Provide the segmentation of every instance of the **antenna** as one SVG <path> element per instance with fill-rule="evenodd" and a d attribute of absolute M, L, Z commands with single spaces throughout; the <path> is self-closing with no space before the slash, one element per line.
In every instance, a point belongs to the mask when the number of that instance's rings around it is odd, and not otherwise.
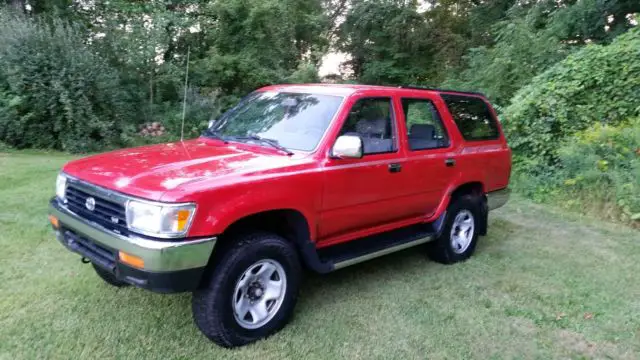
<path fill-rule="evenodd" d="M 189 45 L 187 52 L 186 68 L 185 75 L 184 93 L 183 102 L 182 120 L 181 127 L 181 134 L 180 141 L 183 142 L 184 134 L 184 127 L 186 112 L 186 104 L 188 79 L 189 63 L 190 50 L 190 46 Z"/>

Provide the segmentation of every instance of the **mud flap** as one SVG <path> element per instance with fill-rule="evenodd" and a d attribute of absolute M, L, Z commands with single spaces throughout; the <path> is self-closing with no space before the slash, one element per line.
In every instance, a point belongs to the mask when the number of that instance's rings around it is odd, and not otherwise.
<path fill-rule="evenodd" d="M 441 234 L 444 227 L 447 211 L 445 210 L 432 224 L 432 228 L 434 229 L 436 239 L 437 238 L 439 238 Z"/>
<path fill-rule="evenodd" d="M 481 201 L 479 205 L 481 213 L 481 221 L 478 234 L 483 236 L 487 234 L 488 224 L 488 217 L 489 211 L 488 204 L 486 196 L 482 196 Z"/>

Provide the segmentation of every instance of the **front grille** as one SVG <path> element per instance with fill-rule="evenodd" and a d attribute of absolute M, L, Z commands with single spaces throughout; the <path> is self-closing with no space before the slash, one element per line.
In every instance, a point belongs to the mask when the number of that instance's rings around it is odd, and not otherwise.
<path fill-rule="evenodd" d="M 88 259 L 93 263 L 101 267 L 110 271 L 115 271 L 116 257 L 115 251 L 102 246 L 70 230 L 63 230 L 64 240 L 70 249 L 80 254 L 84 257 Z"/>
<path fill-rule="evenodd" d="M 107 229 L 128 237 L 129 233 L 126 224 L 125 210 L 124 205 L 87 193 L 80 188 L 69 183 L 66 190 L 66 197 L 68 209 L 81 217 L 98 224 Z M 89 210 L 86 206 L 86 199 L 92 196 L 95 200 L 95 209 Z"/>

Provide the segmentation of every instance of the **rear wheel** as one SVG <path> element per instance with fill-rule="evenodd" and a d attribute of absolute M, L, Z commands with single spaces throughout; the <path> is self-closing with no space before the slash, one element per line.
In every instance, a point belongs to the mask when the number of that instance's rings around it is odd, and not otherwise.
<path fill-rule="evenodd" d="M 240 238 L 220 257 L 213 272 L 202 288 L 193 293 L 192 304 L 193 316 L 197 326 L 209 339 L 222 346 L 229 347 L 241 346 L 273 334 L 286 325 L 290 318 L 296 302 L 301 272 L 301 268 L 295 248 L 283 238 L 269 233 L 254 233 Z"/>
<path fill-rule="evenodd" d="M 445 264 L 450 264 L 466 260 L 474 253 L 480 231 L 481 211 L 481 199 L 473 195 L 462 195 L 452 201 L 447 210 L 444 227 L 439 237 L 428 245 L 428 256 L 435 261 Z"/>
<path fill-rule="evenodd" d="M 92 263 L 92 265 L 96 273 L 103 281 L 112 286 L 116 287 L 120 287 L 129 286 L 129 284 L 123 281 L 117 279 L 115 275 L 110 272 L 99 267 Z"/>

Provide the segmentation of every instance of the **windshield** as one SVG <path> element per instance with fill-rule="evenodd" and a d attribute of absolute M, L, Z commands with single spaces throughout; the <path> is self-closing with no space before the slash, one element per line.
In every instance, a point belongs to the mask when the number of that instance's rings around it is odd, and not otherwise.
<path fill-rule="evenodd" d="M 342 97 L 338 96 L 301 93 L 273 92 L 255 92 L 248 96 L 212 124 L 203 135 L 211 137 L 218 137 L 224 140 L 243 141 L 255 141 L 259 138 L 273 141 L 278 145 L 285 148 L 306 151 L 311 151 L 316 147 L 342 102 Z"/>

